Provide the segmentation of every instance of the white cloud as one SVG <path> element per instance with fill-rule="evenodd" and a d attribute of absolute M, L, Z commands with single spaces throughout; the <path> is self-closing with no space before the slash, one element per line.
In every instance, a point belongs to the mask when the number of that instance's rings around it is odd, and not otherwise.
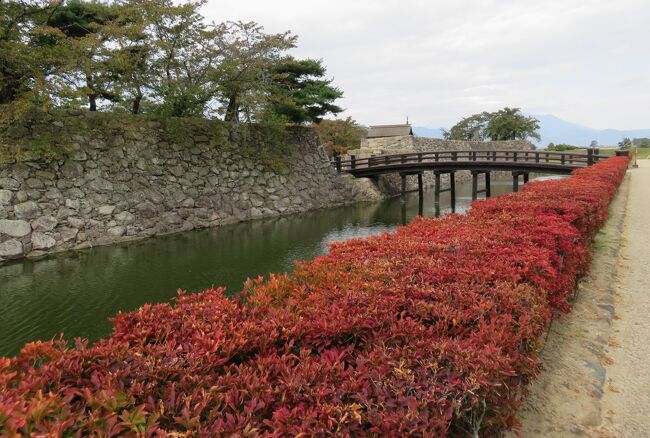
<path fill-rule="evenodd" d="M 644 128 L 650 126 L 650 58 L 649 43 L 650 3 L 646 0 L 434 0 L 329 1 L 321 2 L 291 0 L 230 2 L 211 0 L 204 10 L 211 20 L 255 20 L 271 32 L 290 30 L 299 36 L 299 46 L 295 51 L 295 56 L 322 58 L 335 82 L 345 93 L 342 103 L 352 117 L 366 124 L 402 122 L 407 114 L 415 125 L 434 127 L 449 126 L 463 116 L 508 105 L 521 107 L 531 113 L 551 113 L 568 120 L 597 128 Z"/>

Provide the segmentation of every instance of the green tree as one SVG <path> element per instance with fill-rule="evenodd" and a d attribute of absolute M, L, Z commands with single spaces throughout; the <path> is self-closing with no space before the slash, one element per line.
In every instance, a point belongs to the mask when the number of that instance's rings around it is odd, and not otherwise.
<path fill-rule="evenodd" d="M 64 1 L 32 0 L 21 1 L 0 1 L 0 104 L 14 104 L 20 107 L 47 106 L 50 101 L 50 93 L 47 78 L 59 68 L 61 58 L 60 47 L 49 44 L 50 40 L 60 35 L 59 31 L 46 25 L 47 21 L 62 5 Z"/>
<path fill-rule="evenodd" d="M 443 130 L 443 135 L 445 139 L 454 140 L 475 140 L 479 141 L 488 140 L 496 141 L 501 140 L 525 140 L 530 137 L 540 140 L 541 138 L 538 132 L 539 128 L 539 122 L 537 119 L 523 115 L 519 108 L 513 108 L 505 107 L 504 109 L 494 112 L 484 112 L 467 117 L 461 120 L 448 131 Z"/>
<path fill-rule="evenodd" d="M 350 117 L 343 119 L 324 119 L 318 123 L 312 125 L 316 130 L 325 149 L 329 155 L 342 154 L 346 153 L 350 149 L 355 149 L 359 147 L 362 139 L 366 136 L 366 130 L 358 124 Z"/>
<path fill-rule="evenodd" d="M 286 50 L 295 47 L 296 37 L 289 32 L 274 34 L 266 34 L 261 26 L 253 22 L 243 22 L 239 21 L 223 23 L 216 29 L 220 37 L 215 40 L 221 60 L 218 66 L 213 71 L 213 78 L 218 92 L 217 98 L 221 105 L 221 111 L 226 121 L 239 121 L 242 115 L 247 120 L 251 121 L 264 112 L 268 97 L 268 91 L 272 82 L 271 73 L 273 66 L 277 64 Z"/>
<path fill-rule="evenodd" d="M 545 148 L 550 151 L 565 151 L 581 149 L 577 146 L 566 144 L 559 144 L 555 145 L 551 143 Z"/>
<path fill-rule="evenodd" d="M 632 146 L 632 142 L 629 137 L 624 137 L 618 144 L 618 146 L 623 149 L 627 149 L 631 147 Z"/>
<path fill-rule="evenodd" d="M 222 37 L 220 26 L 207 25 L 199 9 L 205 4 L 205 0 L 193 0 L 180 3 L 169 0 L 130 0 L 128 4 L 137 12 L 142 13 L 140 20 L 143 24 L 142 38 L 137 35 L 126 47 L 138 47 L 137 57 L 141 53 L 140 59 L 148 74 L 143 76 L 143 69 L 137 68 L 130 70 L 125 63 L 126 76 L 131 75 L 131 93 L 135 99 L 142 99 L 141 88 L 150 88 L 152 96 L 151 111 L 162 115 L 183 117 L 188 116 L 204 116 L 208 102 L 216 95 L 216 87 L 211 77 L 219 59 L 218 40 Z M 147 50 L 142 52 L 142 43 L 146 44 Z"/>
<path fill-rule="evenodd" d="M 90 111 L 97 111 L 99 101 L 117 102 L 120 97 L 114 90 L 117 78 L 111 68 L 111 63 L 114 54 L 111 29 L 120 26 L 116 22 L 121 14 L 118 6 L 108 6 L 102 3 L 77 0 L 69 0 L 50 15 L 47 21 L 47 25 L 60 31 L 58 38 L 51 38 L 49 43 L 65 48 L 67 52 L 62 62 L 62 68 L 53 80 L 59 87 L 59 98 L 74 101 L 83 95 L 87 100 Z"/>
<path fill-rule="evenodd" d="M 492 113 L 484 112 L 470 116 L 463 119 L 457 123 L 448 131 L 443 129 L 443 137 L 448 140 L 466 140 L 481 141 L 485 139 L 485 131 Z"/>
<path fill-rule="evenodd" d="M 342 110 L 333 102 L 343 94 L 324 77 L 325 69 L 321 61 L 292 59 L 285 52 L 295 46 L 296 37 L 289 33 L 267 34 L 259 24 L 250 22 L 207 23 L 200 10 L 207 0 L 0 0 L 0 104 L 23 102 L 19 106 L 26 115 L 36 107 L 88 107 L 91 111 L 108 110 L 154 113 L 167 116 L 204 116 L 210 114 L 222 115 L 227 121 L 251 121 L 304 123 L 318 121 L 326 114 L 336 114 Z"/>
<path fill-rule="evenodd" d="M 632 145 L 643 148 L 650 148 L 650 138 L 636 138 L 632 140 Z"/>
<path fill-rule="evenodd" d="M 494 113 L 490 113 L 489 121 L 485 129 L 485 136 L 493 141 L 504 140 L 525 140 L 530 137 L 541 141 L 541 137 L 538 132 L 540 127 L 537 119 L 523 115 L 519 108 L 511 108 L 507 107 Z"/>
<path fill-rule="evenodd" d="M 287 57 L 274 66 L 271 71 L 273 83 L 271 89 L 270 110 L 291 122 L 299 124 L 307 122 L 320 122 L 326 114 L 338 114 L 344 110 L 333 103 L 337 100 L 344 94 L 337 88 L 332 86 L 332 80 L 321 79 L 325 76 L 326 70 L 321 61 L 308 59 L 298 60 L 292 57 Z"/>

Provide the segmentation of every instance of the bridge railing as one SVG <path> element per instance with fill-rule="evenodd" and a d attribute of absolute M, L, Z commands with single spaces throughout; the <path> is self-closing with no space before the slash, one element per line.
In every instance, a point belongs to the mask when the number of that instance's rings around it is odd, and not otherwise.
<path fill-rule="evenodd" d="M 358 159 L 352 154 L 348 160 L 341 160 L 339 156 L 334 158 L 333 164 L 339 172 L 388 167 L 406 164 L 445 162 L 522 163 L 539 163 L 565 166 L 573 168 L 590 166 L 601 159 L 607 158 L 609 156 L 599 154 L 597 149 L 588 149 L 586 153 L 571 153 L 548 151 L 483 150 L 445 151 L 379 155 Z"/>

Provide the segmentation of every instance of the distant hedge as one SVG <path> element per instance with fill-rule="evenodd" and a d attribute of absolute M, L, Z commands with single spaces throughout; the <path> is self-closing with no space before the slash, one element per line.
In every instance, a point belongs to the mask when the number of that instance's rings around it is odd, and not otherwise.
<path fill-rule="evenodd" d="M 277 436 L 316 435 L 397 436 L 411 434 L 429 436 L 494 436 L 500 429 L 516 426 L 515 412 L 525 395 L 525 387 L 540 371 L 540 340 L 554 314 L 570 310 L 569 300 L 578 279 L 588 269 L 590 240 L 607 219 L 608 205 L 626 171 L 627 157 L 616 157 L 577 172 L 569 179 L 530 183 L 520 192 L 476 202 L 466 216 L 450 215 L 440 219 L 418 219 L 392 233 L 334 244 L 328 254 L 298 265 L 294 272 L 248 281 L 238 299 L 227 300 L 220 289 L 179 297 L 174 304 L 147 305 L 138 310 L 116 316 L 112 336 L 89 348 L 81 341 L 67 348 L 62 341 L 27 344 L 18 357 L 0 359 L 0 432 L 3 436 L 54 435 L 72 436 L 134 434 L 158 436 L 173 432 L 175 436 Z"/>
<path fill-rule="evenodd" d="M 559 144 L 555 145 L 549 145 L 546 150 L 553 151 L 567 151 L 581 149 L 580 147 L 572 145 L 566 144 Z"/>

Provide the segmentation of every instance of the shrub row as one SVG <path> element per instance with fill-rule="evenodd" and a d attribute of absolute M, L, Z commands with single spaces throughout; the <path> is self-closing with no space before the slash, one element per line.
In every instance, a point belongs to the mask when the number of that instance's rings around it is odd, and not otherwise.
<path fill-rule="evenodd" d="M 440 219 L 417 219 L 393 233 L 334 244 L 328 254 L 297 265 L 295 272 L 247 281 L 238 299 L 227 300 L 219 289 L 178 297 L 173 304 L 146 305 L 138 310 L 116 316 L 112 335 L 91 347 L 79 340 L 71 346 L 60 340 L 28 344 L 17 357 L 0 359 L 0 435 L 104 435 L 183 436 L 332 435 L 385 436 L 408 435 L 446 436 L 489 435 L 517 425 L 513 414 L 525 395 L 526 384 L 538 374 L 540 339 L 554 314 L 570 310 L 569 297 L 589 263 L 588 243 L 607 218 L 608 205 L 625 173 L 628 159 L 621 156 L 575 172 L 572 178 L 531 183 L 521 192 L 476 202 L 467 216 L 450 215 Z"/>

